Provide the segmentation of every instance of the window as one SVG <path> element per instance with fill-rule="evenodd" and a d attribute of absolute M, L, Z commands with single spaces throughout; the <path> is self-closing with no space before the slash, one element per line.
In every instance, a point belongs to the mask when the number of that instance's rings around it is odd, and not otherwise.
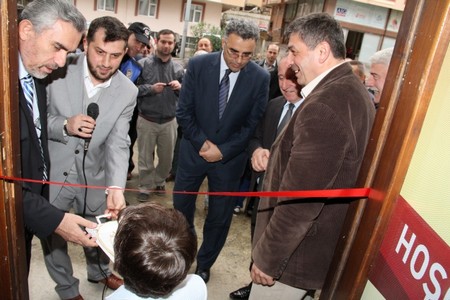
<path fill-rule="evenodd" d="M 205 4 L 193 3 L 192 3 L 190 7 L 189 20 L 189 22 L 198 23 L 202 21 L 203 19 L 203 13 Z M 186 7 L 186 3 L 184 3 L 184 7 L 183 11 L 182 20 L 184 20 L 185 16 Z"/>
<path fill-rule="evenodd" d="M 157 13 L 157 8 L 158 0 L 139 0 L 138 9 L 138 15 L 150 16 L 151 17 L 156 17 Z"/>
<path fill-rule="evenodd" d="M 97 1 L 96 9 L 99 10 L 109 11 L 116 12 L 116 0 L 97 0 L 96 3 Z"/>

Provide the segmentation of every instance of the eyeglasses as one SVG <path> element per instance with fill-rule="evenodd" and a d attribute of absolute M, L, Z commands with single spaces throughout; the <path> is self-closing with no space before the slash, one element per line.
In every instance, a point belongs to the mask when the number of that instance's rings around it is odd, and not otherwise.
<path fill-rule="evenodd" d="M 240 53 L 240 52 L 232 48 L 229 48 L 226 43 L 225 43 L 227 54 L 233 58 L 234 59 L 238 59 L 239 57 L 243 59 L 244 60 L 250 59 L 253 55 L 253 53 L 251 52 L 244 52 Z"/>

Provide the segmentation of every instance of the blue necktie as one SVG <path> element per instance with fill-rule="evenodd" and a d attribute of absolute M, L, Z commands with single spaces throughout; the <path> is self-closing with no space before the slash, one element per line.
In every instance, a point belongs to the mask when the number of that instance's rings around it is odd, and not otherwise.
<path fill-rule="evenodd" d="M 229 90 L 230 84 L 229 79 L 229 75 L 232 71 L 229 69 L 227 69 L 219 85 L 219 100 L 218 104 L 219 112 L 219 120 L 222 116 L 224 111 L 227 104 Z"/>
<path fill-rule="evenodd" d="M 46 181 L 48 180 L 47 166 L 46 166 L 44 154 L 41 140 L 40 135 L 41 137 L 41 125 L 39 117 L 35 120 L 33 109 L 34 105 L 34 82 L 32 76 L 29 74 L 21 79 L 24 95 L 27 102 L 27 105 L 31 114 L 35 128 L 38 138 L 39 145 L 41 158 L 43 163 L 43 180 Z"/>

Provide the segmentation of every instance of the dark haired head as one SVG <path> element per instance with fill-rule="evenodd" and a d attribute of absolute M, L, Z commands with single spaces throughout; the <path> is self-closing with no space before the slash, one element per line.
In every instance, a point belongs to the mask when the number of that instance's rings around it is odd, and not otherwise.
<path fill-rule="evenodd" d="M 125 287 L 140 297 L 163 296 L 170 294 L 186 277 L 189 269 L 194 261 L 197 249 L 197 240 L 190 228 L 184 216 L 177 210 L 164 207 L 156 203 L 145 203 L 139 205 L 126 207 L 119 215 L 119 224 L 114 243 L 115 259 L 115 268 L 124 279 Z"/>
<path fill-rule="evenodd" d="M 164 29 L 162 30 L 161 30 L 157 33 L 156 38 L 159 39 L 161 35 L 167 35 L 172 34 L 174 37 L 175 40 L 176 36 L 175 32 L 171 31 L 173 30 L 168 29 Z"/>
<path fill-rule="evenodd" d="M 244 19 L 233 19 L 229 20 L 225 28 L 225 39 L 231 34 L 235 34 L 245 40 L 252 39 L 256 41 L 258 41 L 259 37 L 260 37 L 259 30 L 258 26 L 252 21 Z"/>
<path fill-rule="evenodd" d="M 116 18 L 108 16 L 103 16 L 105 17 L 100 17 L 93 20 L 90 25 L 88 31 L 86 38 L 88 44 L 93 41 L 95 33 L 100 29 L 103 28 L 105 32 L 104 42 L 124 41 L 127 46 L 128 38 L 130 33 L 123 23 Z"/>
<path fill-rule="evenodd" d="M 314 13 L 303 17 L 299 17 L 289 24 L 284 34 L 288 37 L 293 34 L 297 34 L 310 50 L 315 49 L 318 44 L 324 41 L 328 43 L 332 52 L 334 57 L 340 59 L 344 59 L 346 54 L 343 31 L 339 23 L 332 17 L 326 13 Z"/>

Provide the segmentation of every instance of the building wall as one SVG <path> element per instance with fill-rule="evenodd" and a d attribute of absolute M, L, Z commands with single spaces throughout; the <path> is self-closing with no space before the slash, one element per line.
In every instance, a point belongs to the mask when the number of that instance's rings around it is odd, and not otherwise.
<path fill-rule="evenodd" d="M 94 10 L 94 1 L 90 0 L 77 0 L 76 5 L 86 18 L 88 23 L 94 19 L 106 15 L 115 17 L 122 21 L 126 25 L 135 22 L 141 22 L 146 24 L 150 27 L 152 31 L 158 31 L 162 29 L 170 29 L 181 35 L 184 27 L 183 4 L 184 1 L 180 0 L 160 0 L 158 14 L 157 18 L 145 16 L 136 15 L 137 7 L 137 0 L 119 0 L 118 3 L 117 13 L 105 11 Z M 206 2 L 203 14 L 203 22 L 215 26 L 220 27 L 220 23 L 222 11 L 222 4 L 220 3 Z M 190 27 L 198 23 L 189 23 L 187 36 L 191 36 Z"/>

